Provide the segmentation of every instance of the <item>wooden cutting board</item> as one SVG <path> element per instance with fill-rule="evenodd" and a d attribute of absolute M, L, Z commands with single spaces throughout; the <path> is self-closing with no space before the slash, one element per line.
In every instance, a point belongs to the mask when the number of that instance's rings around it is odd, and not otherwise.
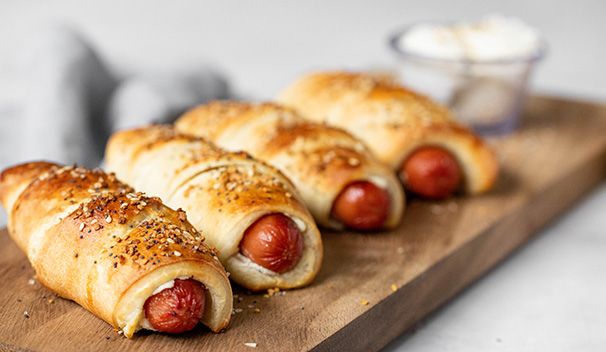
<path fill-rule="evenodd" d="M 120 351 L 125 350 L 170 351 L 207 350 L 222 351 L 373 350 L 380 348 L 484 274 L 532 236 L 536 231 L 557 216 L 604 179 L 606 172 L 606 106 L 537 96 L 528 102 L 521 130 L 513 135 L 493 140 L 504 168 L 496 188 L 487 195 L 439 202 L 410 201 L 401 227 L 392 232 L 375 234 L 324 233 L 325 258 L 321 272 L 314 284 L 307 288 L 274 295 L 250 294 L 236 287 L 235 310 L 230 330 L 214 336 L 201 326 L 193 332 L 178 337 L 144 332 L 129 340 L 119 335 L 107 324 L 73 303 L 56 297 L 33 279 L 34 273 L 24 256 L 2 229 L 0 236 L 0 350 Z M 256 350 L 244 344 L 256 342 Z"/>

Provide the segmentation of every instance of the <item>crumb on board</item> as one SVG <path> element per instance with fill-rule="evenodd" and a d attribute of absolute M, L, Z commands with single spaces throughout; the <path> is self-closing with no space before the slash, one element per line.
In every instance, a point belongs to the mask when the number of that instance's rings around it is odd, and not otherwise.
<path fill-rule="evenodd" d="M 286 292 L 285 291 L 281 291 L 280 288 L 275 287 L 277 288 L 272 288 L 268 289 L 266 294 L 263 295 L 263 297 L 267 298 L 272 297 L 276 295 L 281 295 L 281 296 L 285 295 Z"/>
<path fill-rule="evenodd" d="M 26 309 L 23 313 L 23 315 L 25 319 L 29 319 L 30 317 L 30 315 L 28 311 Z"/>
<path fill-rule="evenodd" d="M 392 292 L 396 292 L 397 290 L 397 285 L 395 284 L 391 284 L 391 285 L 390 287 Z"/>
<path fill-rule="evenodd" d="M 440 215 L 444 214 L 445 210 L 443 206 L 442 205 L 434 204 L 436 205 L 432 205 L 430 208 L 431 213 L 435 215 Z"/>
<path fill-rule="evenodd" d="M 244 345 L 251 348 L 255 348 L 257 347 L 257 343 L 255 342 L 245 342 Z"/>
<path fill-rule="evenodd" d="M 361 305 L 364 306 L 368 305 L 369 303 L 369 301 L 365 299 L 362 299 L 360 302 Z"/>
<path fill-rule="evenodd" d="M 35 278 L 31 278 L 28 280 L 28 284 L 30 285 L 34 285 L 36 282 Z"/>
<path fill-rule="evenodd" d="M 447 206 L 448 211 L 450 211 L 452 213 L 456 213 L 458 210 L 458 204 L 456 202 L 452 201 L 448 203 Z"/>

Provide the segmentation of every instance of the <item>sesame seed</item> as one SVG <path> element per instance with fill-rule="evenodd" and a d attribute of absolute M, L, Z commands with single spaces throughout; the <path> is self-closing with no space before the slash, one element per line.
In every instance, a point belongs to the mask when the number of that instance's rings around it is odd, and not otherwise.
<path fill-rule="evenodd" d="M 79 230 L 80 231 L 82 231 L 84 229 L 85 225 L 84 223 L 80 223 Z"/>
<path fill-rule="evenodd" d="M 254 348 L 258 347 L 257 346 L 257 343 L 253 342 L 247 342 L 243 344 L 247 347 Z"/>
<path fill-rule="evenodd" d="M 180 257 L 182 254 L 178 251 L 174 251 L 174 255 L 178 257 Z"/>
<path fill-rule="evenodd" d="M 181 209 L 179 209 L 178 212 L 178 216 L 179 220 L 183 222 L 187 220 L 186 212 Z"/>
<path fill-rule="evenodd" d="M 105 220 L 108 224 L 112 222 L 112 218 L 109 214 L 105 219 Z"/>

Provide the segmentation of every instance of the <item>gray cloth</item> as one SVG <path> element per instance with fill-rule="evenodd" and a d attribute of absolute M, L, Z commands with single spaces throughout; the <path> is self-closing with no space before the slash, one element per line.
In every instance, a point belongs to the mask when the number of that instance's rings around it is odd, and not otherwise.
<path fill-rule="evenodd" d="M 47 160 L 70 164 L 75 163 L 89 167 L 98 166 L 103 157 L 103 150 L 110 133 L 118 129 L 157 122 L 171 122 L 180 113 L 190 107 L 214 99 L 228 98 L 228 86 L 223 78 L 208 68 L 196 67 L 189 69 L 180 68 L 174 72 L 140 74 L 117 78 L 84 37 L 69 28 L 54 27 L 45 30 L 24 45 L 17 57 L 22 69 L 15 71 L 15 79 L 22 87 L 22 93 L 11 101 L 0 96 L 0 168 L 31 160 Z"/>
<path fill-rule="evenodd" d="M 113 131 L 153 123 L 171 123 L 182 113 L 187 109 L 210 99 L 228 98 L 228 87 L 222 77 L 210 70 L 191 70 L 193 71 L 169 74 L 160 74 L 132 77 L 124 81 L 114 92 L 110 101 L 108 119 Z"/>
<path fill-rule="evenodd" d="M 100 160 L 99 150 L 108 131 L 104 116 L 106 107 L 112 91 L 117 86 L 117 81 L 82 37 L 66 28 L 56 28 L 39 34 L 18 53 L 20 67 L 18 80 L 25 87 L 10 125 L 3 129 L 0 149 L 16 151 L 10 155 L 11 160 L 2 160 L 2 164 L 41 159 L 95 166 Z"/>

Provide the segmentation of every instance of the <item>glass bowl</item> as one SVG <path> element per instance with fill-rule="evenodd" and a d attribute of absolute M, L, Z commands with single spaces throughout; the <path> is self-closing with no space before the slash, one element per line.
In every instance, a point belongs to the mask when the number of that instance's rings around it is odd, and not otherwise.
<path fill-rule="evenodd" d="M 538 50 L 531 56 L 513 59 L 482 61 L 435 58 L 408 51 L 399 44 L 402 39 L 414 25 L 397 32 L 390 37 L 389 44 L 398 61 L 397 69 L 399 78 L 405 86 L 424 94 L 449 107 L 454 113 L 458 120 L 484 135 L 509 133 L 515 129 L 518 123 L 519 115 L 525 98 L 530 77 L 536 63 L 544 57 L 546 50 L 546 42 L 541 38 Z"/>

